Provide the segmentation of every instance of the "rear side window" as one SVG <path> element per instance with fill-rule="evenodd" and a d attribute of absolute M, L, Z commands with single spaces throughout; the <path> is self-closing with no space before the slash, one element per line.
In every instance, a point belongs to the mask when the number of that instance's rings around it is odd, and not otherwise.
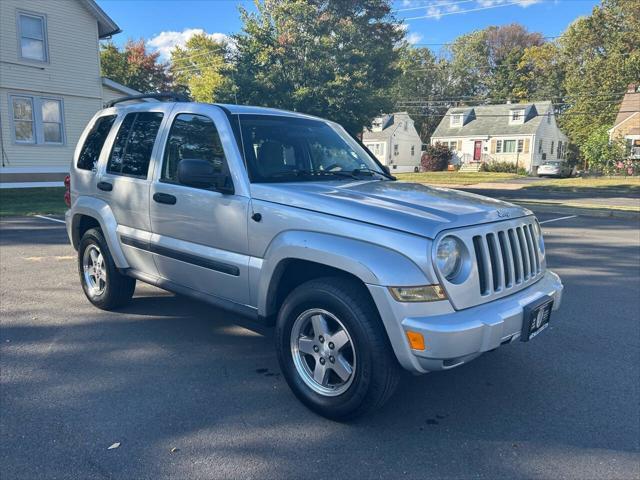
<path fill-rule="evenodd" d="M 99 117 L 96 121 L 88 135 L 78 157 L 77 168 L 85 170 L 95 170 L 102 149 L 111 128 L 116 118 L 116 115 L 109 115 L 107 116 Z"/>
<path fill-rule="evenodd" d="M 124 119 L 117 134 L 107 167 L 107 173 L 130 176 L 146 179 L 148 171 L 151 155 L 155 141 L 163 116 L 161 112 L 140 112 L 127 114 Z"/>
<path fill-rule="evenodd" d="M 172 183 L 179 183 L 177 172 L 179 162 L 184 159 L 195 159 L 206 160 L 212 164 L 216 172 L 222 172 L 225 164 L 225 157 L 220 138 L 214 123 L 209 117 L 191 114 L 178 114 L 171 128 L 165 149 L 161 180 Z"/>

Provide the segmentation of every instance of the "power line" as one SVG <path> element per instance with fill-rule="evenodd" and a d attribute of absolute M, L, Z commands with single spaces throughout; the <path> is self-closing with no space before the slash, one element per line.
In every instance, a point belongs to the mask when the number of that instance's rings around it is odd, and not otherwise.
<path fill-rule="evenodd" d="M 430 14 L 422 16 L 405 18 L 402 20 L 409 21 L 421 19 L 435 18 L 439 18 L 445 16 L 468 13 L 473 12 L 496 8 L 511 6 L 516 5 L 523 5 L 523 2 L 519 1 L 515 1 L 515 2 L 495 4 L 486 6 L 463 10 L 459 10 L 446 12 L 440 12 L 436 14 Z M 437 5 L 434 6 L 437 7 Z"/>
<path fill-rule="evenodd" d="M 396 12 L 410 11 L 424 9 L 431 7 L 440 7 L 444 6 L 457 5 L 463 3 L 468 3 L 477 0 L 460 0 L 456 1 L 452 1 L 448 3 L 435 3 L 420 5 L 422 6 L 407 7 L 394 10 Z"/>

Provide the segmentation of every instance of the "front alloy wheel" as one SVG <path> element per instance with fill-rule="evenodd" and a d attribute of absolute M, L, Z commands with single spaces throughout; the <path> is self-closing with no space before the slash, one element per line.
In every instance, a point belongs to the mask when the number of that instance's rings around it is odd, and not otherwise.
<path fill-rule="evenodd" d="M 84 274 L 84 280 L 91 296 L 96 297 L 101 295 L 104 293 L 107 283 L 107 273 L 104 256 L 100 250 L 99 246 L 95 244 L 91 244 L 84 250 L 82 261 L 82 267 Z"/>
<path fill-rule="evenodd" d="M 334 315 L 326 310 L 318 309 L 308 309 L 298 316 L 291 330 L 291 351 L 294 364 L 298 373 L 306 385 L 314 391 L 322 395 L 335 396 L 342 394 L 349 388 L 354 379 L 356 366 L 356 357 L 351 338 L 343 323 Z"/>

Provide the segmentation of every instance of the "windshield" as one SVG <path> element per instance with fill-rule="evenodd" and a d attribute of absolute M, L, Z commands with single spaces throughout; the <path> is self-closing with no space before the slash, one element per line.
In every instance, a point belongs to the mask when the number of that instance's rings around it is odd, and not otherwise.
<path fill-rule="evenodd" d="M 329 123 L 317 120 L 271 115 L 238 115 L 243 152 L 250 179 L 253 183 L 272 182 L 311 181 L 362 178 L 386 178 L 379 165 L 367 154 L 365 150 L 340 127 L 334 127 Z"/>

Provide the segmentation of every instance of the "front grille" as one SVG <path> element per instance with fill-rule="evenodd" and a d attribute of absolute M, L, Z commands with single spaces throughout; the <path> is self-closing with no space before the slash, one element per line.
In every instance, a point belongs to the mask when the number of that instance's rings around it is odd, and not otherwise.
<path fill-rule="evenodd" d="M 539 242 L 533 222 L 527 222 L 520 225 L 502 229 L 497 229 L 488 233 L 473 236 L 472 240 L 476 258 L 478 273 L 478 283 L 481 296 L 486 296 L 526 284 L 535 279 L 542 271 L 540 254 L 538 248 Z"/>

